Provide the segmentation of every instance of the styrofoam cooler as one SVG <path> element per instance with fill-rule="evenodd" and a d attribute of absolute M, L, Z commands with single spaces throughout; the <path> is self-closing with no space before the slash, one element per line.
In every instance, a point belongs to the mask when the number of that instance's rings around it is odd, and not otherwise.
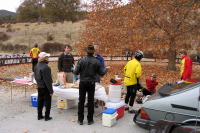
<path fill-rule="evenodd" d="M 112 102 L 120 102 L 121 98 L 121 93 L 122 87 L 120 83 L 115 83 L 117 84 L 110 83 L 109 88 L 109 95 L 108 93 L 109 101 Z"/>
<path fill-rule="evenodd" d="M 102 120 L 102 125 L 105 126 L 111 127 L 112 126 L 116 123 L 116 118 L 118 115 L 116 109 L 108 109 L 110 108 L 107 109 L 103 111 Z"/>
<path fill-rule="evenodd" d="M 105 104 L 104 109 L 110 108 L 118 110 L 117 111 L 118 115 L 116 119 L 118 119 L 124 116 L 124 114 L 125 102 L 123 101 L 121 101 L 117 103 L 109 102 Z"/>
<path fill-rule="evenodd" d="M 30 101 L 31 99 L 31 105 L 34 107 L 38 107 L 38 93 L 33 93 L 35 94 L 31 94 Z"/>

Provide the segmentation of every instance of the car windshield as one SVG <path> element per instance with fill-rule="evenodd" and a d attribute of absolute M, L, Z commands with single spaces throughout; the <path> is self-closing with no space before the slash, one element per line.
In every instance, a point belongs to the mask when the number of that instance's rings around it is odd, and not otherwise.
<path fill-rule="evenodd" d="M 174 93 L 177 92 L 191 88 L 191 87 L 200 85 L 200 78 L 197 78 L 197 82 L 193 83 L 189 82 L 183 82 L 178 84 L 174 83 L 168 83 L 162 86 L 158 91 L 158 93 L 162 96 L 169 96 L 169 95 Z"/>

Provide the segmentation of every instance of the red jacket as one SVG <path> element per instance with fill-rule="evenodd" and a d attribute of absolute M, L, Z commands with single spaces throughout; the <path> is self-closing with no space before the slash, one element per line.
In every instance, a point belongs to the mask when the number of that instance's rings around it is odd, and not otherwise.
<path fill-rule="evenodd" d="M 180 74 L 182 79 L 184 80 L 191 79 L 192 71 L 192 62 L 191 58 L 186 55 L 182 58 L 181 65 Z"/>
<path fill-rule="evenodd" d="M 156 92 L 156 87 L 158 84 L 159 83 L 155 80 L 150 79 L 152 78 L 147 78 L 146 81 L 146 89 L 150 92 Z"/>

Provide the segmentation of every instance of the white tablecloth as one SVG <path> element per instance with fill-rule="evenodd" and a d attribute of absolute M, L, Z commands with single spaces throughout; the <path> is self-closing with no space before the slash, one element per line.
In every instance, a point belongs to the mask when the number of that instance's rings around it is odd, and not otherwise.
<path fill-rule="evenodd" d="M 79 97 L 79 89 L 70 88 L 64 89 L 57 87 L 53 86 L 54 94 L 55 95 L 63 98 L 72 100 L 74 99 L 78 99 Z M 106 88 L 102 87 L 100 88 L 99 88 L 95 90 L 95 94 L 94 98 L 100 100 L 104 101 L 106 104 L 108 101 L 108 95 L 107 97 L 105 89 Z"/>

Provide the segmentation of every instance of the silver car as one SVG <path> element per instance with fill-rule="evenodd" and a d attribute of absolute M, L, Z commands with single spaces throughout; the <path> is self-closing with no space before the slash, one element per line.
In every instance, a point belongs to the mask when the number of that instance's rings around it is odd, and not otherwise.
<path fill-rule="evenodd" d="M 160 120 L 173 121 L 183 123 L 188 123 L 192 125 L 199 122 L 200 123 L 199 111 L 200 109 L 200 82 L 192 83 L 187 83 L 183 82 L 178 84 L 174 83 L 168 83 L 163 86 L 144 103 L 140 109 L 136 112 L 134 117 L 133 120 L 137 125 L 145 129 L 149 130 L 154 126 L 156 122 Z"/>

